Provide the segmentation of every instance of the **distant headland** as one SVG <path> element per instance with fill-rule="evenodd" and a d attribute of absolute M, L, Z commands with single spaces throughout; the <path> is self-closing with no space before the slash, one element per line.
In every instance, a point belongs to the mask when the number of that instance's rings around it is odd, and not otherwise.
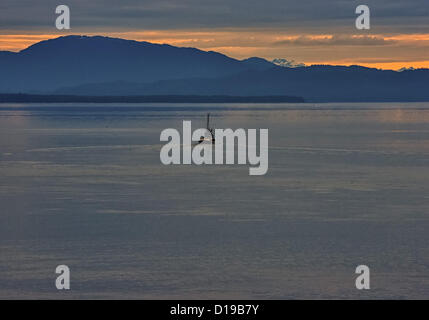
<path fill-rule="evenodd" d="M 97 36 L 70 36 L 41 41 L 19 52 L 0 51 L 0 93 L 9 94 L 2 97 L 2 101 L 15 102 L 215 102 L 302 102 L 304 97 L 306 102 L 402 102 L 429 101 L 429 69 L 414 69 L 398 71 L 390 70 L 382 70 L 360 66 L 345 66 L 323 65 L 299 66 L 279 65 L 258 57 L 238 60 L 217 52 L 137 41 Z M 21 92 L 26 95 L 12 95 Z"/>
<path fill-rule="evenodd" d="M 0 103 L 302 103 L 306 101 L 301 97 L 287 96 L 239 96 L 217 95 L 153 95 L 131 96 L 91 96 L 69 95 L 48 95 L 26 94 L 0 94 Z"/>

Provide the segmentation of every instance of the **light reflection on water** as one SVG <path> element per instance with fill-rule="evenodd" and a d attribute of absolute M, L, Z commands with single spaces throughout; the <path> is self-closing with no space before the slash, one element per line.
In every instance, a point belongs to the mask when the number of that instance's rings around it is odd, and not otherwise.
<path fill-rule="evenodd" d="M 112 105 L 0 105 L 0 298 L 384 298 L 429 298 L 429 292 L 429 189 L 429 104 L 410 104 L 235 105 Z M 266 176 L 248 176 L 248 166 L 162 166 L 159 160 L 159 133 L 166 128 L 181 128 L 182 120 L 192 120 L 193 129 L 205 125 L 205 114 L 209 111 L 217 128 L 270 128 L 269 170 Z M 57 292 L 54 286 L 55 266 L 66 263 L 71 269 L 71 292 Z M 371 267 L 371 290 L 363 292 L 354 289 L 354 269 L 361 263 Z"/>

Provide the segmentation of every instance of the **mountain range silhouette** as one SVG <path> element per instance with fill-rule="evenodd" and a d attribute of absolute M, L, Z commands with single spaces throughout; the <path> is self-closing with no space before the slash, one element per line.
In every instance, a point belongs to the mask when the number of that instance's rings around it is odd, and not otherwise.
<path fill-rule="evenodd" d="M 291 68 L 276 65 L 262 58 L 254 57 L 243 60 L 237 60 L 220 53 L 192 48 L 175 47 L 167 44 L 158 44 L 98 36 L 81 36 L 73 35 L 39 42 L 19 52 L 0 51 L 0 93 L 20 93 L 100 96 L 187 95 L 272 96 L 298 96 L 314 102 L 341 101 L 429 101 L 429 69 L 421 69 L 400 71 L 382 70 L 358 66 L 342 66 L 316 65 Z"/>

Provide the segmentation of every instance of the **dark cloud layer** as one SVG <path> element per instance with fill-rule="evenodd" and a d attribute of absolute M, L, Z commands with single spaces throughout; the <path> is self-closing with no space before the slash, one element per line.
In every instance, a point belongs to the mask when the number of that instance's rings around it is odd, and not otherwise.
<path fill-rule="evenodd" d="M 349 28 L 351 32 L 355 31 L 354 26 L 355 15 L 354 10 L 363 1 L 347 0 L 237 0 L 92 0 L 68 0 L 64 1 L 54 0 L 0 0 L 0 30 L 11 30 L 46 29 L 53 28 L 54 14 L 55 7 L 60 4 L 66 4 L 70 6 L 72 14 L 72 27 L 82 29 L 101 28 L 115 30 L 158 29 L 228 28 L 280 28 L 287 29 L 310 28 Z M 372 22 L 373 27 L 386 28 L 391 32 L 429 32 L 429 0 L 367 0 L 363 2 L 371 8 Z"/>

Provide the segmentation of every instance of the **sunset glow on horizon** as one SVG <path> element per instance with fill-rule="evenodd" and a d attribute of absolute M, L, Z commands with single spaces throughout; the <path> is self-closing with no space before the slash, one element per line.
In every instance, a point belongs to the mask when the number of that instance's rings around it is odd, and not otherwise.
<path fill-rule="evenodd" d="M 429 52 L 429 34 L 365 35 L 305 34 L 307 35 L 272 33 L 264 31 L 252 32 L 239 30 L 201 31 L 177 30 L 173 31 L 163 30 L 146 31 L 95 33 L 85 33 L 84 35 L 93 36 L 98 35 L 163 44 L 168 44 L 181 47 L 193 47 L 207 51 L 216 51 L 238 59 L 243 59 L 256 56 L 270 60 L 277 58 L 284 58 L 308 65 L 318 64 L 341 65 L 359 65 L 373 68 L 397 70 L 401 68 L 429 68 L 429 60 L 425 52 Z M 71 34 L 8 34 L 0 35 L 0 50 L 18 52 L 38 42 Z"/>

